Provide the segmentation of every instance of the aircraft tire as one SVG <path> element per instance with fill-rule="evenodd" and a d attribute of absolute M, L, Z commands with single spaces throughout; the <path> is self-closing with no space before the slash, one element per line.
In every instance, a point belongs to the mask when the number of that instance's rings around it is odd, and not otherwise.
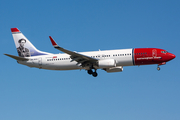
<path fill-rule="evenodd" d="M 160 67 L 157 67 L 158 72 L 160 69 Z"/>
<path fill-rule="evenodd" d="M 93 77 L 97 77 L 98 76 L 97 72 L 93 72 L 92 75 Z"/>
<path fill-rule="evenodd" d="M 91 69 L 87 71 L 89 73 L 87 74 L 91 74 L 89 75 L 93 74 L 93 71 Z"/>

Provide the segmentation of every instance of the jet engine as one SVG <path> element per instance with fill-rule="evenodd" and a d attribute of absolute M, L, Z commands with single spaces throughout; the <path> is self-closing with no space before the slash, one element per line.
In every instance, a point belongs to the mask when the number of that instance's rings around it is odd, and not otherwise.
<path fill-rule="evenodd" d="M 105 71 L 109 73 L 116 72 L 122 72 L 123 71 L 123 67 L 121 66 L 117 66 L 119 67 L 113 67 L 104 69 Z"/>
<path fill-rule="evenodd" d="M 116 61 L 113 59 L 102 59 L 104 60 L 99 60 L 98 63 L 98 67 L 101 68 L 107 68 L 116 67 Z"/>

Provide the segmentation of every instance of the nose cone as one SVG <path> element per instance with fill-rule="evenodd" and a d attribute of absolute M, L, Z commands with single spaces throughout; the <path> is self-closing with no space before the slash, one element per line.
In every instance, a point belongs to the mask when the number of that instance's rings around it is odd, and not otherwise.
<path fill-rule="evenodd" d="M 174 54 L 170 53 L 169 56 L 170 61 L 171 60 L 175 58 L 176 56 Z"/>

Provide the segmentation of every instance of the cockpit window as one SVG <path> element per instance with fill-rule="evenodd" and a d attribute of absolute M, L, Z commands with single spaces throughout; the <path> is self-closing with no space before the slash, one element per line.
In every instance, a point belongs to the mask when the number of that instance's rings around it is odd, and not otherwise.
<path fill-rule="evenodd" d="M 161 51 L 161 53 L 169 53 L 166 51 Z"/>

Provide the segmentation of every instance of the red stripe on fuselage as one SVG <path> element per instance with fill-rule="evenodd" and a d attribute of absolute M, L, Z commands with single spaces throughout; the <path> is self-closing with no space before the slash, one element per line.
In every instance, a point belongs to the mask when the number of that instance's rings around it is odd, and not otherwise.
<path fill-rule="evenodd" d="M 166 53 L 161 51 L 166 51 L 166 50 L 155 48 L 135 48 L 134 51 L 134 61 L 135 65 L 140 65 L 155 64 L 160 64 L 164 62 L 166 62 L 172 59 L 171 54 L 172 53 Z"/>

